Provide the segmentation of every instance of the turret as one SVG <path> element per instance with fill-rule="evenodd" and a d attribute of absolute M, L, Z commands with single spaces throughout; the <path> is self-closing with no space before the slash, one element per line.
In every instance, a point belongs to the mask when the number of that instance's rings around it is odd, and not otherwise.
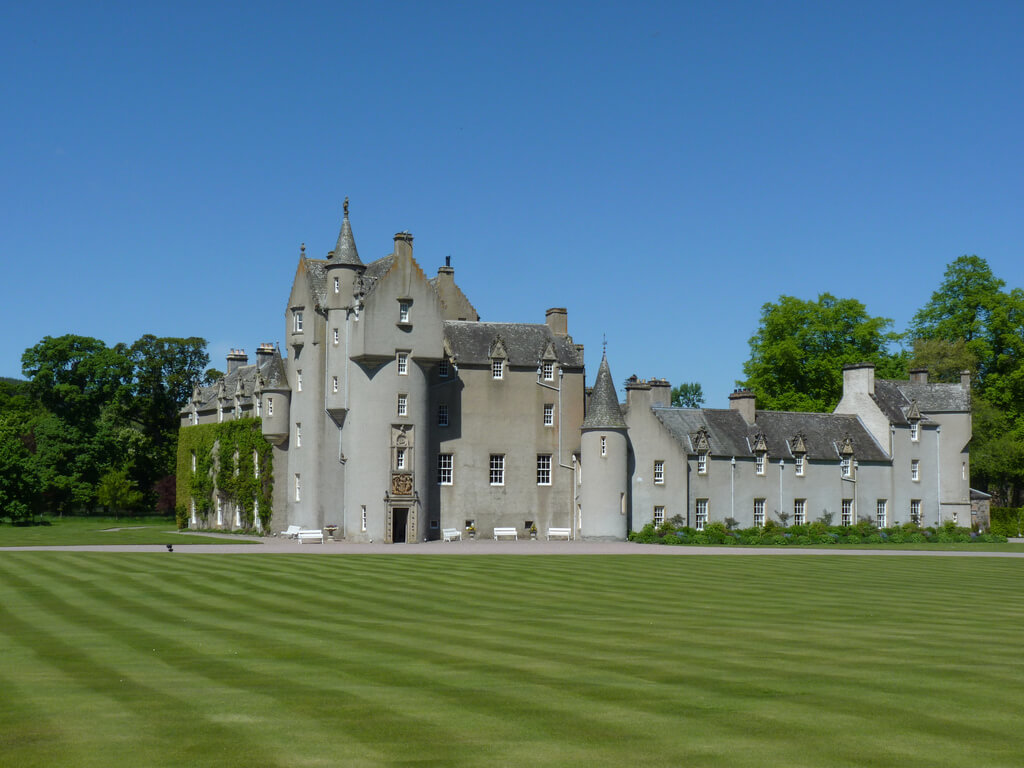
<path fill-rule="evenodd" d="M 327 304 L 329 309 L 340 309 L 352 306 L 355 282 L 366 268 L 359 257 L 349 220 L 349 202 L 346 196 L 343 207 L 343 221 L 335 248 L 327 254 L 325 267 L 327 275 Z"/>
<path fill-rule="evenodd" d="M 262 432 L 265 439 L 272 444 L 279 445 L 285 441 L 289 435 L 290 389 L 285 372 L 285 368 L 279 351 L 275 350 L 274 356 L 261 373 L 264 379 L 261 395 Z"/>
<path fill-rule="evenodd" d="M 628 479 L 627 470 L 627 427 L 621 411 L 607 359 L 603 356 L 589 402 L 586 415 L 581 426 L 581 450 L 582 470 L 585 478 L 581 490 L 581 535 L 585 539 L 624 540 L 627 534 L 626 497 Z"/>

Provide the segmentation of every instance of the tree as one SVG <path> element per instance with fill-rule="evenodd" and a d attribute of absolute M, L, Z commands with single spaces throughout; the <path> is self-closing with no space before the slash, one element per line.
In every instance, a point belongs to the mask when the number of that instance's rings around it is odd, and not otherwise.
<path fill-rule="evenodd" d="M 39 494 L 39 479 L 31 450 L 30 417 L 26 412 L 8 409 L 0 413 L 0 518 L 8 517 L 14 522 L 30 519 L 38 504 Z"/>
<path fill-rule="evenodd" d="M 887 318 L 870 316 L 862 303 L 854 299 L 839 299 L 825 292 L 815 302 L 784 295 L 775 303 L 770 302 L 763 305 L 758 331 L 750 338 L 751 357 L 743 366 L 747 379 L 737 383 L 754 391 L 760 409 L 827 412 L 834 408 L 842 395 L 842 369 L 844 365 L 865 362 L 873 363 L 880 377 L 900 377 L 906 374 L 907 355 L 902 352 L 893 353 L 889 349 L 902 338 L 891 330 L 892 321 Z"/>
<path fill-rule="evenodd" d="M 978 368 L 978 358 L 968 347 L 965 339 L 948 340 L 939 338 L 931 339 L 918 338 L 913 341 L 913 353 L 910 365 L 913 368 L 927 368 L 929 372 L 929 381 L 951 383 L 959 382 L 961 372 L 966 369 L 976 375 Z"/>
<path fill-rule="evenodd" d="M 683 382 L 678 386 L 673 388 L 671 392 L 671 403 L 673 407 L 694 408 L 698 408 L 702 406 L 704 402 L 704 397 L 701 384 L 697 382 Z"/>
<path fill-rule="evenodd" d="M 100 480 L 97 489 L 97 499 L 101 505 L 115 512 L 129 510 L 137 507 L 142 503 L 143 494 L 134 489 L 134 484 L 128 477 L 128 471 L 122 468 L 109 470 Z"/>

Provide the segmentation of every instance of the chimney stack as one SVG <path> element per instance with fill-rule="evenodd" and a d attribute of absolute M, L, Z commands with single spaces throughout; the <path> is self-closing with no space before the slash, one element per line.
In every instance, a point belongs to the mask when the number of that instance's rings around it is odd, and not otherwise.
<path fill-rule="evenodd" d="M 231 349 L 226 357 L 227 365 L 227 369 L 226 373 L 230 373 L 239 367 L 247 364 L 248 358 L 243 349 Z"/>
<path fill-rule="evenodd" d="M 257 347 L 256 358 L 256 363 L 258 367 L 261 367 L 273 357 L 275 349 L 272 343 L 262 343 Z"/>
<path fill-rule="evenodd" d="M 553 334 L 560 336 L 568 336 L 567 323 L 567 308 L 551 308 L 546 311 L 546 323 Z"/>
<path fill-rule="evenodd" d="M 909 370 L 909 379 L 911 384 L 928 384 L 928 368 L 915 368 Z"/>
<path fill-rule="evenodd" d="M 746 424 L 751 425 L 755 423 L 756 415 L 756 398 L 753 392 L 748 389 L 738 389 L 729 395 L 729 400 L 730 410 L 739 411 Z"/>
<path fill-rule="evenodd" d="M 965 369 L 961 371 L 960 375 L 960 379 L 961 387 L 965 390 L 971 390 L 971 372 Z"/>
<path fill-rule="evenodd" d="M 874 395 L 874 363 L 846 364 L 843 368 L 843 388 L 844 398 L 849 394 L 857 394 Z"/>
<path fill-rule="evenodd" d="M 413 236 L 407 232 L 402 232 L 394 234 L 394 253 L 396 257 L 403 256 L 412 257 L 413 249 Z"/>

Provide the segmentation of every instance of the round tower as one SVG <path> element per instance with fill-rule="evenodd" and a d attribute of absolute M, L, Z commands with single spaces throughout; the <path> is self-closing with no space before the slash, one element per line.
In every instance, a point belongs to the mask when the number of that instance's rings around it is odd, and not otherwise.
<path fill-rule="evenodd" d="M 628 479 L 627 470 L 628 448 L 627 427 L 622 414 L 606 357 L 603 356 L 581 428 L 581 447 L 582 481 L 580 492 L 581 506 L 581 535 L 584 539 L 599 540 L 624 540 L 627 535 L 627 517 L 626 512 Z"/>
<path fill-rule="evenodd" d="M 327 278 L 327 309 L 350 308 L 353 304 L 355 283 L 366 267 L 360 260 L 349 220 L 349 202 L 346 196 L 343 207 L 343 221 L 335 249 L 328 253 L 325 267 Z"/>

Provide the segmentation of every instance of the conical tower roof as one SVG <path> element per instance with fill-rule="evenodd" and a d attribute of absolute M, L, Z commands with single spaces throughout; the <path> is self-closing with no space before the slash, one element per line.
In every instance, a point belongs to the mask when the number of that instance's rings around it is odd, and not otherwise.
<path fill-rule="evenodd" d="M 335 264 L 341 264 L 363 266 L 358 254 L 351 228 L 348 212 L 349 201 L 346 196 L 344 203 L 344 214 L 343 221 L 335 249 L 328 254 L 328 261 Z"/>
<path fill-rule="evenodd" d="M 587 414 L 582 424 L 582 428 L 615 428 L 626 429 L 626 424 L 622 415 L 617 395 L 611 375 L 606 355 L 602 359 L 594 386 L 589 401 Z"/>

